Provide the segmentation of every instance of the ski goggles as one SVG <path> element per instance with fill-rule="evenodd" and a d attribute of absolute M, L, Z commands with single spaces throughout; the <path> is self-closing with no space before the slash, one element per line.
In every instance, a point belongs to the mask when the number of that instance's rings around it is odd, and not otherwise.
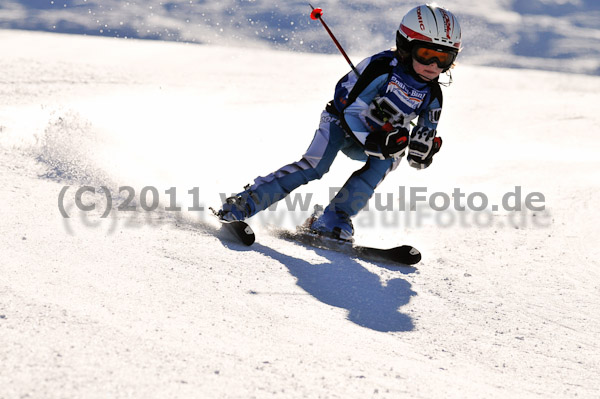
<path fill-rule="evenodd" d="M 454 62 L 456 60 L 457 54 L 456 52 L 443 50 L 437 47 L 428 47 L 420 45 L 412 48 L 412 54 L 413 58 L 423 65 L 427 65 L 431 64 L 435 62 L 439 68 L 446 69 L 450 67 Z"/>

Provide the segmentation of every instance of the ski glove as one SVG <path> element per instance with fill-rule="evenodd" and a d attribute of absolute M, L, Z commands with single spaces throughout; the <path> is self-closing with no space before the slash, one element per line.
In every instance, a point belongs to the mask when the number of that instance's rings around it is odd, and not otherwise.
<path fill-rule="evenodd" d="M 404 154 L 409 141 L 408 135 L 409 131 L 404 128 L 393 128 L 390 124 L 386 124 L 383 131 L 379 131 L 373 132 L 368 135 L 364 146 L 366 154 L 383 160 L 384 159 L 392 158 L 396 159 L 402 157 Z"/>
<path fill-rule="evenodd" d="M 426 169 L 432 162 L 433 156 L 440 150 L 442 143 L 441 137 L 436 137 L 436 130 L 423 126 L 416 126 L 412 131 L 408 146 L 408 154 L 407 158 L 409 165 L 417 169 Z"/>

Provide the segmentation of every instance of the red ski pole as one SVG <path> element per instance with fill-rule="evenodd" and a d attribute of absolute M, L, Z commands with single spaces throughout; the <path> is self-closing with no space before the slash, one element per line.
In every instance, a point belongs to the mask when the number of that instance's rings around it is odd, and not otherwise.
<path fill-rule="evenodd" d="M 360 75 L 358 71 L 351 61 L 350 59 L 328 26 L 322 18 L 323 12 L 322 8 L 315 8 L 309 3 L 312 10 L 310 17 L 314 20 L 319 20 L 331 38 L 338 49 L 344 57 L 358 78 Z"/>
<path fill-rule="evenodd" d="M 320 8 L 315 8 L 309 3 L 312 10 L 310 17 L 314 20 L 319 20 L 323 26 L 330 36 L 336 46 L 341 53 L 344 57 L 354 73 L 356 74 L 357 78 L 360 78 L 360 74 L 347 55 L 343 48 L 325 22 L 322 17 L 324 11 Z M 375 102 L 376 107 L 383 113 L 383 112 L 379 103 Z M 411 125 L 415 126 L 415 125 L 411 120 Z M 387 118 L 383 119 L 387 122 Z"/>

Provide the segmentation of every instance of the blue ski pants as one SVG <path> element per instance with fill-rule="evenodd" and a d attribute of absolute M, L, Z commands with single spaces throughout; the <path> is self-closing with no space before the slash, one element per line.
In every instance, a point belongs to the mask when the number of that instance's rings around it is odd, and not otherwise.
<path fill-rule="evenodd" d="M 332 200 L 329 206 L 342 211 L 350 216 L 354 216 L 364 207 L 372 196 L 376 188 L 383 180 L 388 173 L 396 168 L 400 160 L 388 159 L 382 160 L 366 155 L 361 145 L 344 132 L 339 118 L 323 110 L 319 126 L 311 143 L 306 152 L 299 161 L 289 164 L 266 176 L 256 178 L 253 185 L 249 189 L 256 204 L 253 214 L 265 209 L 275 202 L 282 199 L 298 187 L 321 177 L 328 172 L 337 155 L 341 151 L 351 159 L 366 162 L 362 168 L 354 172 Z"/>

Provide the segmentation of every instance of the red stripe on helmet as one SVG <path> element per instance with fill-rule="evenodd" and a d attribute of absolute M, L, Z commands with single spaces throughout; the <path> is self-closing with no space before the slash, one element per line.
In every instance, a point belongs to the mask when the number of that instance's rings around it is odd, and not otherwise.
<path fill-rule="evenodd" d="M 430 42 L 432 42 L 432 39 L 426 36 L 412 30 L 404 25 L 401 25 L 401 30 L 410 38 L 414 40 L 420 40 Z"/>

